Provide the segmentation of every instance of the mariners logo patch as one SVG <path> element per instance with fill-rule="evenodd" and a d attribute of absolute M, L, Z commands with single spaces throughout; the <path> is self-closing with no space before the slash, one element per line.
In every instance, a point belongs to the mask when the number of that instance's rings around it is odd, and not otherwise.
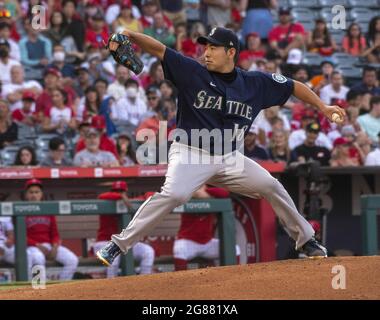
<path fill-rule="evenodd" d="M 212 29 L 209 35 L 210 36 L 212 36 L 215 32 L 217 28 L 216 27 Z"/>
<path fill-rule="evenodd" d="M 288 79 L 284 76 L 280 74 L 274 73 L 272 75 L 273 80 L 274 80 L 279 83 L 285 83 L 287 80 Z"/>

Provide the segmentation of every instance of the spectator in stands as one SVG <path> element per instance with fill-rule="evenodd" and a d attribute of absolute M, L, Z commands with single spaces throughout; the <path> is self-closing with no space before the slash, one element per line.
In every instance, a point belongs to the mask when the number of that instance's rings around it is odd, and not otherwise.
<path fill-rule="evenodd" d="M 362 100 L 363 96 L 361 92 L 355 91 L 351 89 L 347 92 L 346 96 L 346 100 L 348 104 L 348 108 L 350 108 L 351 107 L 360 111 L 363 103 L 362 104 Z"/>
<path fill-rule="evenodd" d="M 143 114 L 147 111 L 147 107 L 145 101 L 141 99 L 138 95 L 139 84 L 136 80 L 132 79 L 128 79 L 125 84 L 126 90 L 126 97 L 119 100 L 111 106 L 111 118 L 118 129 L 118 131 L 127 131 L 132 132 L 136 127 L 139 123 Z"/>
<path fill-rule="evenodd" d="M 360 165 L 360 164 L 357 158 L 354 158 L 350 157 L 350 142 L 346 139 L 343 137 L 339 137 L 341 138 L 337 138 L 334 142 L 334 148 L 331 154 L 330 165 L 333 167 L 358 166 Z"/>
<path fill-rule="evenodd" d="M 37 81 L 33 80 L 25 81 L 24 76 L 24 68 L 20 65 L 14 65 L 11 69 L 11 82 L 3 86 L 2 94 L 10 103 L 10 109 L 13 113 L 13 111 L 22 107 L 22 97 L 24 92 L 31 92 L 36 95 L 39 95 L 42 91 L 42 87 Z"/>
<path fill-rule="evenodd" d="M 361 128 L 368 136 L 372 141 L 373 142 L 377 142 L 377 135 L 380 130 L 380 96 L 373 96 L 370 101 L 370 112 L 367 114 L 362 115 L 358 117 L 358 122 Z"/>
<path fill-rule="evenodd" d="M 143 31 L 143 27 L 140 21 L 134 17 L 132 9 L 132 4 L 130 0 L 122 0 L 120 6 L 120 13 L 118 17 L 112 23 L 112 28 L 113 32 L 119 32 L 125 30 L 123 29 L 128 29 L 135 32 L 139 32 L 142 33 Z"/>
<path fill-rule="evenodd" d="M 99 149 L 100 143 L 100 135 L 99 131 L 94 128 L 90 128 L 86 133 L 84 141 L 85 145 L 85 149 L 76 153 L 73 162 L 75 166 L 82 167 L 114 167 L 119 166 L 119 163 L 115 156 L 109 151 L 103 151 Z"/>
<path fill-rule="evenodd" d="M 104 43 L 107 43 L 109 35 L 107 26 L 105 25 L 104 16 L 99 12 L 90 18 L 90 25 L 86 30 L 86 34 L 85 38 L 86 46 L 96 48 L 100 48 L 104 46 Z"/>
<path fill-rule="evenodd" d="M 363 69 L 362 80 L 361 82 L 351 88 L 352 90 L 365 94 L 369 93 L 371 95 L 380 95 L 380 90 L 379 81 L 377 77 L 377 71 L 375 67 L 371 66 L 365 66 Z"/>
<path fill-rule="evenodd" d="M 203 0 L 203 3 L 207 5 L 207 23 L 210 28 L 219 27 L 223 27 L 227 24 L 231 22 L 231 0 Z"/>
<path fill-rule="evenodd" d="M 36 112 L 32 111 L 35 104 L 36 99 L 34 93 L 29 91 L 25 91 L 22 95 L 22 107 L 13 111 L 12 114 L 12 119 L 16 122 L 29 126 L 33 128 L 38 124 L 38 120 Z"/>
<path fill-rule="evenodd" d="M 301 128 L 293 131 L 291 133 L 289 136 L 289 141 L 288 141 L 290 149 L 293 150 L 298 146 L 302 145 L 302 143 L 306 140 L 307 136 L 306 128 L 317 121 L 316 117 L 309 114 L 305 112 L 305 113 L 301 114 Z M 318 124 L 314 127 L 318 127 L 318 130 L 314 130 L 313 134 L 318 131 L 317 136 L 315 143 L 316 145 L 329 149 L 327 150 L 332 150 L 333 146 L 330 140 L 320 129 L 320 125 Z"/>
<path fill-rule="evenodd" d="M 137 164 L 136 154 L 134 150 L 133 149 L 131 136 L 126 132 L 124 133 L 120 133 L 117 138 L 116 141 L 117 149 L 119 157 L 119 161 L 120 165 L 124 167 L 133 166 Z"/>
<path fill-rule="evenodd" d="M 337 50 L 337 46 L 334 40 L 331 36 L 327 27 L 326 21 L 321 18 L 315 19 L 315 28 L 309 33 L 308 37 L 307 46 L 309 51 L 317 53 L 324 56 L 329 56 L 333 54 Z"/>
<path fill-rule="evenodd" d="M 153 17 L 155 13 L 159 11 L 159 4 L 157 0 L 142 0 L 141 3 L 142 15 L 140 19 L 140 23 L 141 22 L 144 29 L 152 27 L 154 22 L 154 18 Z M 174 33 L 173 24 L 169 18 L 165 15 L 164 16 L 165 25 L 170 29 L 172 33 Z"/>
<path fill-rule="evenodd" d="M 203 53 L 202 45 L 197 42 L 197 37 L 206 35 L 206 30 L 204 26 L 201 22 L 196 22 L 192 25 L 189 38 L 187 35 L 186 27 L 184 31 L 177 34 L 177 42 L 176 49 L 180 52 L 187 56 L 197 59 L 201 57 Z"/>
<path fill-rule="evenodd" d="M 379 64 L 380 62 L 380 32 L 378 33 L 376 33 L 374 37 L 374 40 L 365 52 L 363 52 L 362 57 L 366 58 L 369 63 L 375 64 Z"/>
<path fill-rule="evenodd" d="M 65 50 L 63 46 L 59 44 L 58 45 L 54 45 L 53 49 L 53 53 L 52 62 L 48 67 L 49 68 L 54 68 L 58 70 L 62 75 L 63 79 L 63 82 L 70 84 L 72 83 L 72 79 L 75 78 L 75 70 L 73 65 L 65 62 L 66 56 Z"/>
<path fill-rule="evenodd" d="M 259 128 L 255 125 L 252 125 L 247 134 L 244 141 L 244 155 L 248 157 L 249 158 L 257 160 L 267 160 L 269 159 L 267 151 L 263 148 L 257 145 L 257 137 L 259 132 Z"/>
<path fill-rule="evenodd" d="M 291 49 L 296 48 L 302 49 L 305 44 L 306 40 L 306 33 L 302 24 L 295 22 L 291 22 L 290 8 L 282 7 L 279 10 L 279 18 L 280 24 L 272 29 L 269 34 L 269 43 L 272 49 L 276 50 L 282 58 L 286 58 L 288 54 Z"/>
<path fill-rule="evenodd" d="M 153 23 L 152 27 L 144 28 L 144 33 L 158 40 L 168 47 L 174 48 L 176 41 L 176 39 L 174 35 L 174 31 L 172 28 L 168 28 L 168 27 L 165 22 L 163 13 L 159 11 L 153 14 Z"/>
<path fill-rule="evenodd" d="M 11 27 L 8 23 L 4 22 L 0 22 L 0 39 L 4 39 L 5 40 L 9 43 L 10 49 L 10 53 L 9 55 L 11 59 L 18 61 L 21 59 L 20 52 L 19 44 L 11 38 Z"/>
<path fill-rule="evenodd" d="M 160 61 L 157 60 L 157 61 L 152 64 L 150 68 L 148 77 L 147 77 L 141 81 L 143 81 L 144 88 L 146 88 L 151 85 L 157 86 L 158 87 L 161 82 L 165 79 L 163 69 Z"/>
<path fill-rule="evenodd" d="M 259 130 L 259 141 L 262 146 L 268 146 L 269 138 L 273 130 L 273 120 L 280 118 L 283 123 L 283 129 L 289 132 L 291 128 L 290 129 L 290 124 L 288 119 L 281 111 L 279 106 L 274 106 L 276 107 L 268 108 L 259 113 L 258 117 L 255 119 L 254 124 L 256 124 Z"/>
<path fill-rule="evenodd" d="M 17 140 L 18 134 L 18 128 L 16 123 L 12 121 L 10 114 L 9 105 L 9 103 L 5 100 L 0 100 L 0 149 L 2 149 L 8 145 L 10 145 L 13 141 Z"/>
<path fill-rule="evenodd" d="M 100 98 L 98 92 L 94 86 L 93 86 L 86 88 L 84 97 L 81 98 L 81 101 L 78 107 L 76 117 L 77 121 L 82 122 L 90 122 L 90 121 L 94 115 L 95 116 L 99 114 L 100 104 L 101 103 Z"/>
<path fill-rule="evenodd" d="M 38 166 L 38 163 L 36 154 L 35 149 L 31 146 L 22 146 L 24 147 L 20 147 L 16 155 L 14 163 L 14 166 L 26 167 L 27 168 L 35 166 Z"/>
<path fill-rule="evenodd" d="M 344 85 L 344 79 L 342 74 L 338 71 L 333 71 L 331 75 L 331 83 L 323 87 L 320 91 L 320 97 L 322 101 L 329 105 L 333 104 L 334 99 L 338 99 L 345 100 L 349 89 L 348 87 Z"/>
<path fill-rule="evenodd" d="M 159 88 L 162 100 L 163 99 L 171 99 L 175 100 L 177 97 L 177 90 L 173 84 L 168 80 L 164 80 L 160 83 Z"/>
<path fill-rule="evenodd" d="M 366 57 L 367 57 L 368 62 L 373 63 L 380 63 L 380 50 L 379 46 L 380 42 L 380 16 L 376 16 L 371 19 L 371 20 L 369 24 L 369 27 L 367 35 L 367 44 L 368 50 L 362 55 Z"/>
<path fill-rule="evenodd" d="M 312 160 L 319 161 L 322 166 L 328 166 L 331 155 L 329 150 L 327 148 L 316 145 L 316 141 L 319 133 L 320 133 L 320 125 L 316 122 L 311 122 L 306 127 L 306 138 L 304 142 L 293 150 L 291 154 L 291 162 L 298 162 L 302 163 Z"/>
<path fill-rule="evenodd" d="M 107 6 L 105 15 L 105 21 L 106 21 L 108 25 L 112 25 L 113 22 L 117 19 L 120 14 L 122 5 L 126 5 L 125 6 L 129 4 L 130 0 L 117 0 L 111 4 Z M 132 13 L 134 17 L 140 21 L 141 15 L 139 8 L 136 6 L 135 1 L 132 1 Z"/>
<path fill-rule="evenodd" d="M 42 35 L 38 30 L 33 28 L 30 21 L 26 19 L 24 26 L 26 32 L 26 36 L 22 37 L 19 44 L 20 48 L 21 60 L 22 64 L 30 70 L 30 75 L 35 78 L 42 79 L 42 73 L 44 68 L 50 63 L 52 56 L 52 45 L 50 40 Z"/>
<path fill-rule="evenodd" d="M 7 84 L 11 83 L 11 68 L 16 65 L 20 65 L 20 63 L 10 57 L 10 45 L 8 41 L 4 39 L 0 39 L 0 79 L 1 83 L 3 86 Z"/>
<path fill-rule="evenodd" d="M 91 85 L 92 87 L 92 81 L 89 72 L 88 68 L 85 66 L 80 66 L 75 69 L 75 71 L 77 76 L 77 80 L 75 85 L 74 86 L 76 93 L 79 97 L 83 97 L 85 93 L 86 89 L 88 89 Z"/>
<path fill-rule="evenodd" d="M 40 165 L 44 167 L 68 167 L 72 166 L 72 161 L 66 158 L 65 155 L 66 148 L 65 143 L 63 139 L 58 137 L 53 137 L 49 142 L 49 154 L 41 161 Z"/>
<path fill-rule="evenodd" d="M 214 238 L 216 223 L 215 214 L 198 215 L 182 213 L 181 216 L 181 222 L 173 247 L 174 266 L 176 271 L 186 270 L 189 261 L 198 257 L 211 260 L 215 260 L 219 258 L 219 239 Z M 191 196 L 196 199 L 225 198 L 229 198 L 229 191 L 220 188 L 211 187 L 204 185 Z M 237 244 L 235 248 L 236 252 L 237 264 L 239 264 L 240 253 L 240 249 Z"/>
<path fill-rule="evenodd" d="M 86 30 L 85 25 L 80 16 L 76 11 L 76 0 L 63 0 L 62 5 L 62 11 L 64 15 L 64 27 L 66 31 L 66 34 L 71 36 L 74 40 L 75 44 L 75 50 L 71 51 L 81 52 L 80 53 L 84 51 L 85 37 L 85 32 Z"/>
<path fill-rule="evenodd" d="M 107 94 L 113 97 L 115 101 L 117 101 L 122 98 L 126 97 L 126 93 L 125 82 L 130 78 L 129 69 L 128 69 L 122 65 L 118 64 L 116 67 L 116 77 L 115 81 L 108 86 L 107 90 Z"/>
<path fill-rule="evenodd" d="M 186 12 L 184 8 L 184 1 L 182 0 L 160 0 L 161 8 L 166 16 L 170 19 L 175 26 L 181 23 L 186 23 L 187 19 L 186 14 Z"/>
<path fill-rule="evenodd" d="M 365 165 L 368 166 L 380 166 L 380 132 L 379 130 L 378 136 L 378 140 L 376 149 L 370 152 L 367 156 L 365 161 Z"/>
<path fill-rule="evenodd" d="M 99 215 L 99 227 L 95 244 L 93 245 L 94 252 L 96 252 L 105 245 L 111 236 L 113 234 L 117 233 L 119 228 L 119 220 L 117 215 Z M 140 265 L 139 268 L 140 274 L 151 274 L 153 271 L 153 267 L 155 256 L 154 249 L 148 244 L 141 242 L 137 242 L 132 248 L 133 257 L 138 261 Z M 127 194 L 128 187 L 126 181 L 115 181 L 112 185 L 112 189 L 108 192 L 103 193 L 98 196 L 98 199 L 112 201 L 123 201 L 127 207 L 131 207 L 131 204 Z M 107 278 L 117 277 L 120 263 L 120 256 L 115 259 L 115 260 L 111 266 L 107 268 Z"/>
<path fill-rule="evenodd" d="M 161 94 L 160 90 L 157 87 L 153 86 L 149 86 L 146 91 L 147 103 L 147 112 L 142 115 L 140 123 L 142 123 L 144 120 L 156 115 L 159 110 L 160 106 L 160 102 Z"/>
<path fill-rule="evenodd" d="M 290 150 L 288 144 L 288 132 L 282 129 L 278 129 L 273 131 L 270 139 L 269 156 L 270 159 L 276 162 L 282 162 L 280 161 L 287 163 L 290 161 Z"/>
<path fill-rule="evenodd" d="M 342 47 L 344 51 L 345 52 L 351 55 L 356 56 L 360 56 L 365 52 L 366 48 L 366 42 L 365 38 L 362 34 L 361 29 L 359 24 L 354 22 L 355 23 L 351 23 L 351 24 L 347 30 L 346 34 L 342 41 Z"/>
<path fill-rule="evenodd" d="M 36 104 L 36 110 L 38 114 L 39 119 L 43 120 L 44 114 L 50 111 L 53 106 L 53 102 L 52 95 L 55 90 L 60 89 L 61 85 L 62 75 L 57 69 L 53 68 L 49 68 L 45 71 L 44 78 L 44 90 L 41 94 L 37 99 Z M 74 90 L 69 86 L 64 86 L 64 90 L 67 94 L 67 105 L 72 106 L 75 104 L 76 94 Z"/>
<path fill-rule="evenodd" d="M 100 144 L 99 149 L 103 151 L 107 151 L 112 153 L 117 159 L 118 156 L 117 149 L 115 144 L 112 139 L 109 138 L 106 133 L 106 122 L 104 116 L 99 115 L 97 116 L 93 116 L 91 120 L 91 127 L 95 129 L 99 132 L 100 136 Z M 78 152 L 85 149 L 85 139 L 80 139 L 77 144 L 76 147 L 76 152 Z"/>
<path fill-rule="evenodd" d="M 258 33 L 261 39 L 267 40 L 270 31 L 273 27 L 273 18 L 270 9 L 277 9 L 277 0 L 244 0 L 240 2 L 240 11 L 242 12 L 246 11 L 246 15 L 243 22 L 242 29 L 242 35 L 244 38 L 249 34 L 253 32 Z"/>
<path fill-rule="evenodd" d="M 357 140 L 357 133 L 355 127 L 350 124 L 346 125 L 344 125 L 341 129 L 341 137 L 342 137 L 348 141 L 349 145 L 349 157 L 353 159 L 354 161 L 360 163 L 358 164 L 363 165 L 365 161 L 366 157 L 366 153 L 358 143 Z"/>
<path fill-rule="evenodd" d="M 77 126 L 77 122 L 72 108 L 68 106 L 68 100 L 66 91 L 62 89 L 56 89 L 52 92 L 52 96 L 53 106 L 49 110 L 45 112 L 45 116 L 42 125 L 42 129 L 46 132 L 55 132 L 61 134 L 61 135 L 68 134 L 73 130 L 76 130 Z"/>
<path fill-rule="evenodd" d="M 315 93 L 319 94 L 321 88 L 331 83 L 331 76 L 334 70 L 335 66 L 334 62 L 331 59 L 327 58 L 321 62 L 320 66 L 322 73 L 313 77 L 310 81 L 310 86 L 313 90 Z"/>
<path fill-rule="evenodd" d="M 95 80 L 94 85 L 97 91 L 99 98 L 100 104 L 99 115 L 103 116 L 105 118 L 106 122 L 106 133 L 109 137 L 110 136 L 116 132 L 116 129 L 114 124 L 111 119 L 111 106 L 114 102 L 114 98 L 113 97 L 108 95 L 107 93 L 108 83 L 106 80 L 100 78 Z"/>
<path fill-rule="evenodd" d="M 71 250 L 63 246 L 58 231 L 56 217 L 52 215 L 48 216 L 35 216 L 27 216 L 25 220 L 26 224 L 28 252 L 29 251 L 33 261 L 40 266 L 45 266 L 47 260 L 56 261 L 63 265 L 63 268 L 59 275 L 59 280 L 71 280 L 78 265 L 79 259 Z M 31 202 L 39 202 L 44 200 L 43 187 L 42 182 L 37 179 L 31 179 L 26 182 L 25 187 L 24 200 Z"/>
<path fill-rule="evenodd" d="M 260 58 L 264 58 L 266 53 L 262 44 L 261 41 L 259 34 L 255 32 L 252 32 L 246 36 L 246 48 L 248 49 L 241 51 L 240 55 L 247 55 L 249 59 L 256 60 L 254 59 Z"/>
<path fill-rule="evenodd" d="M 60 45 L 63 39 L 66 35 L 66 31 L 64 26 L 65 24 L 65 18 L 62 12 L 60 11 L 55 11 L 51 13 L 49 23 L 49 28 L 43 32 L 43 35 L 50 40 L 53 46 Z"/>

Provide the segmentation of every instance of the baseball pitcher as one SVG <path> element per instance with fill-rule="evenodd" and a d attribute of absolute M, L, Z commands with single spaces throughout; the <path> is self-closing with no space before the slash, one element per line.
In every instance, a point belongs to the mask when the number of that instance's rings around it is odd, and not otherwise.
<path fill-rule="evenodd" d="M 256 162 L 246 157 L 237 149 L 258 113 L 265 108 L 284 104 L 292 94 L 299 99 L 318 108 L 331 121 L 335 118 L 342 120 L 346 113 L 341 107 L 325 105 L 316 94 L 303 84 L 279 74 L 270 74 L 259 72 L 247 72 L 236 67 L 239 50 L 239 42 L 235 32 L 221 27 L 213 29 L 208 36 L 198 37 L 198 43 L 205 45 L 205 66 L 175 51 L 156 40 L 146 35 L 126 30 L 118 36 L 127 37 L 128 41 L 118 41 L 118 37 L 112 37 L 108 47 L 114 55 L 132 55 L 131 50 L 123 50 L 123 46 L 130 46 L 130 42 L 137 44 L 144 51 L 158 58 L 162 63 L 166 79 L 170 80 L 178 89 L 177 127 L 183 136 L 174 140 L 169 151 L 166 179 L 161 191 L 154 194 L 143 203 L 128 226 L 119 234 L 114 234 L 109 243 L 97 252 L 97 257 L 107 265 L 111 265 L 115 258 L 121 253 L 125 253 L 140 239 L 147 234 L 173 209 L 189 200 L 194 192 L 206 183 L 252 198 L 263 197 L 270 203 L 287 232 L 295 241 L 297 250 L 312 258 L 326 257 L 326 249 L 315 240 L 313 228 L 299 213 L 294 203 L 282 184 Z M 210 132 L 215 129 L 220 133 L 218 137 L 207 142 L 194 139 L 194 130 L 205 130 Z M 119 59 L 121 63 L 133 65 L 136 57 Z M 190 161 L 188 159 L 199 159 L 199 155 L 210 160 L 206 163 Z M 133 68 L 139 71 L 138 64 Z"/>

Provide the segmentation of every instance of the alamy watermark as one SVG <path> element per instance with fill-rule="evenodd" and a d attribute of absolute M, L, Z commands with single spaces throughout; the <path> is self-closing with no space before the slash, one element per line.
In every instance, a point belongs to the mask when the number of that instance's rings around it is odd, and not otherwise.
<path fill-rule="evenodd" d="M 33 266 L 31 271 L 32 273 L 32 278 L 31 282 L 32 288 L 37 290 L 40 289 L 46 289 L 46 270 L 45 266 L 41 265 L 36 265 L 34 266 Z"/>
<path fill-rule="evenodd" d="M 346 288 L 346 268 L 342 265 L 336 265 L 332 267 L 332 269 L 331 273 L 336 275 L 334 276 L 333 277 L 331 283 L 332 288 L 336 290 L 345 290 Z"/>

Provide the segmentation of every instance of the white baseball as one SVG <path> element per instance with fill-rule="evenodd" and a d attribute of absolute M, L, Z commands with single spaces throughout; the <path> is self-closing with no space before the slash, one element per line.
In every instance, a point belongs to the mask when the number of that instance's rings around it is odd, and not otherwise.
<path fill-rule="evenodd" d="M 339 114 L 337 113 L 333 113 L 332 115 L 332 119 L 335 123 L 339 123 L 343 121 L 343 120 Z"/>

